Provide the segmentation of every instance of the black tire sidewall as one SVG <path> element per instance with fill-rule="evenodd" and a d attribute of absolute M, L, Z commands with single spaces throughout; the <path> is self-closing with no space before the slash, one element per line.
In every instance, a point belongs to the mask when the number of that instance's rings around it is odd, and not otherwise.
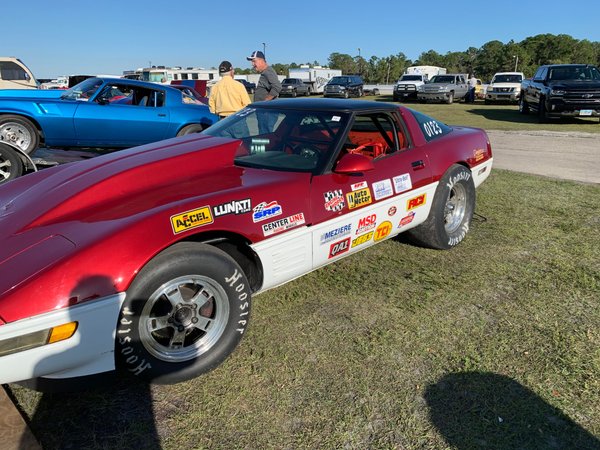
<path fill-rule="evenodd" d="M 408 235 L 419 244 L 428 247 L 442 250 L 451 248 L 459 244 L 466 236 L 469 230 L 471 221 L 475 207 L 475 188 L 471 172 L 466 168 L 458 164 L 453 164 L 444 174 L 440 180 L 435 192 L 433 201 L 429 215 L 425 222 L 413 229 L 408 231 Z M 466 210 L 461 223 L 454 232 L 448 233 L 445 228 L 444 215 L 446 203 L 451 189 L 455 184 L 461 184 L 464 186 L 467 198 Z"/>
<path fill-rule="evenodd" d="M 18 153 L 5 143 L 0 146 L 0 164 L 4 161 L 8 161 L 11 165 L 11 169 L 8 178 L 4 179 L 0 179 L 0 184 L 7 181 L 14 179 L 22 175 L 23 171 L 23 163 Z"/>
<path fill-rule="evenodd" d="M 245 275 L 237 263 L 224 252 L 208 245 L 195 243 L 180 243 L 162 252 L 141 270 L 129 289 L 118 321 L 115 351 L 116 364 L 119 370 L 130 373 L 147 381 L 162 384 L 169 384 L 188 380 L 215 368 L 232 353 L 239 343 L 249 323 L 251 299 L 251 290 Z M 182 362 L 167 362 L 155 357 L 147 351 L 140 339 L 139 330 L 141 313 L 148 298 L 161 286 L 171 280 L 181 275 L 202 275 L 212 279 L 222 287 L 227 295 L 229 306 L 229 316 L 223 333 L 219 339 L 212 347 L 195 359 Z"/>

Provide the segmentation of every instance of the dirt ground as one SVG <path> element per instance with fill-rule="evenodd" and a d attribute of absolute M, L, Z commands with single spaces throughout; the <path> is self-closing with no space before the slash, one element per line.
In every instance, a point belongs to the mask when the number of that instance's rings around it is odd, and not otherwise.
<path fill-rule="evenodd" d="M 494 158 L 494 168 L 503 169 L 583 182 L 600 184 L 600 134 L 593 133 L 537 131 L 518 132 L 514 131 L 487 131 L 492 147 Z"/>

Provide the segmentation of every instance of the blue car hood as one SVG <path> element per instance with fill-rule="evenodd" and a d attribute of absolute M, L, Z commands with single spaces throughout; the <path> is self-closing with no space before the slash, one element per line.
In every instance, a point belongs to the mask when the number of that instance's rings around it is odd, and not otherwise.
<path fill-rule="evenodd" d="M 26 99 L 32 101 L 39 100 L 58 99 L 66 91 L 62 90 L 50 90 L 28 89 L 6 89 L 4 90 L 0 90 L 0 99 Z"/>

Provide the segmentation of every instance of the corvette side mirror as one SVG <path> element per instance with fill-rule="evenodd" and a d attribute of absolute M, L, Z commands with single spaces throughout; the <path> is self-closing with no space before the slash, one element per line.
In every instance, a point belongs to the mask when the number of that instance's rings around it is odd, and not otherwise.
<path fill-rule="evenodd" d="M 344 154 L 339 160 L 334 168 L 333 172 L 343 174 L 354 174 L 366 172 L 375 169 L 371 159 L 366 156 L 359 154 Z"/>

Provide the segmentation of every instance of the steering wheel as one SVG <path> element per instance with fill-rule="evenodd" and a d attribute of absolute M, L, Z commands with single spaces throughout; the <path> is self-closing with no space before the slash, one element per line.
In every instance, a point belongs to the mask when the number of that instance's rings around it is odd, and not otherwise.
<path fill-rule="evenodd" d="M 300 142 L 295 144 L 288 142 L 285 145 L 285 147 L 289 147 L 292 151 L 292 153 L 303 157 L 307 159 L 319 159 L 321 155 L 321 151 L 316 145 L 306 142 Z"/>

